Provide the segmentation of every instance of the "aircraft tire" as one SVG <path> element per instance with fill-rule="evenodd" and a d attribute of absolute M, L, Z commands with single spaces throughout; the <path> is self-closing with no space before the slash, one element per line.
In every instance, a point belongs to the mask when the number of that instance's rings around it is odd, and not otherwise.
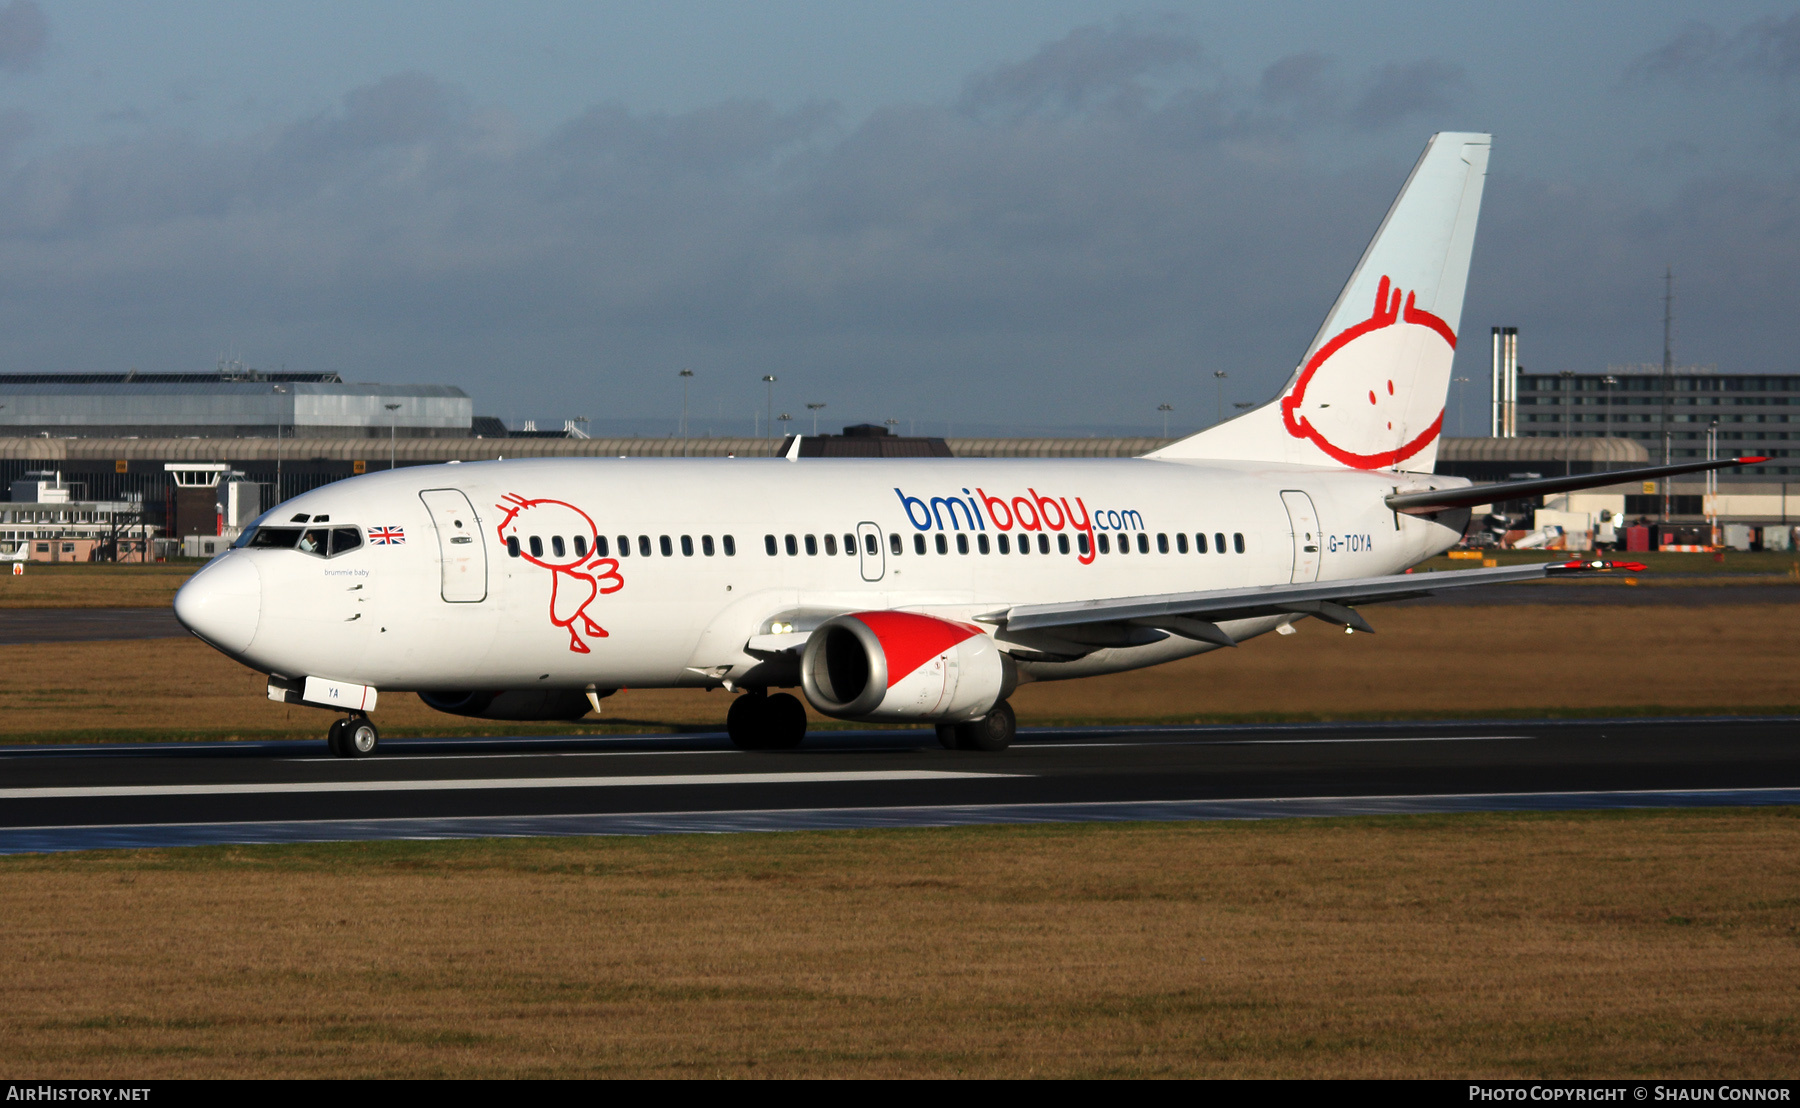
<path fill-rule="evenodd" d="M 801 745 L 806 737 L 807 725 L 805 710 L 799 699 L 790 694 L 779 694 L 768 697 L 764 710 L 764 749 L 793 749 Z"/>
<path fill-rule="evenodd" d="M 733 700 L 727 715 L 727 733 L 734 745 L 745 750 L 757 750 L 766 748 L 764 741 L 767 725 L 767 714 L 766 707 L 769 697 L 755 693 L 746 693 Z"/>
<path fill-rule="evenodd" d="M 367 717 L 352 717 L 342 731 L 341 747 L 347 757 L 366 757 L 375 753 L 379 744 L 379 731 Z"/>
<path fill-rule="evenodd" d="M 340 718 L 333 721 L 328 729 L 326 738 L 328 750 L 333 757 L 350 757 L 345 748 L 345 740 L 349 722 L 348 718 Z"/>
<path fill-rule="evenodd" d="M 1001 700 L 984 716 L 968 723 L 956 725 L 955 729 L 959 749 L 993 752 L 1005 750 L 1010 746 L 1016 732 L 1016 715 L 1005 700 Z"/>

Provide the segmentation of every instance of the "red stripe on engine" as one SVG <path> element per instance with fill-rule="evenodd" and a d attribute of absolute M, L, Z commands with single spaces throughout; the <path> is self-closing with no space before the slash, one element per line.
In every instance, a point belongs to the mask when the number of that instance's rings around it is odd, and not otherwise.
<path fill-rule="evenodd" d="M 853 617 L 867 625 L 880 641 L 886 658 L 889 689 L 928 661 L 981 632 L 979 628 L 919 614 L 894 611 L 854 613 Z"/>

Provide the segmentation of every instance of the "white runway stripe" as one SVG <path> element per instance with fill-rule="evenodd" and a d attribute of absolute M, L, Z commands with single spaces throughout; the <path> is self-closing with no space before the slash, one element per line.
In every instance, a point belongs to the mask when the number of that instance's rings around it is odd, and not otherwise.
<path fill-rule="evenodd" d="M 510 778 L 355 781 L 57 787 L 0 789 L 0 800 L 91 798 L 433 791 L 751 784 L 917 781 L 1021 776 L 1012 774 L 924 770 L 859 771 Z"/>

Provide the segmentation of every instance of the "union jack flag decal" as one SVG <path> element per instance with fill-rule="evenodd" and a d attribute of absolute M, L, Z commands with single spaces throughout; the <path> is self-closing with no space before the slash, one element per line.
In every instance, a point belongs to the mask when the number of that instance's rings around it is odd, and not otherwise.
<path fill-rule="evenodd" d="M 396 526 L 389 527 L 370 527 L 368 534 L 371 543 L 377 545 L 400 545 L 405 543 L 404 528 Z"/>

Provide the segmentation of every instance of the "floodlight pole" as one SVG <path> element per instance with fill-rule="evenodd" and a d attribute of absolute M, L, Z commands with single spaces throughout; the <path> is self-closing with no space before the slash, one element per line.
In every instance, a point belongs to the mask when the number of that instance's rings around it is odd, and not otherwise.
<path fill-rule="evenodd" d="M 689 408 L 689 383 L 694 375 L 692 370 L 684 367 L 678 374 L 682 384 L 682 411 L 680 431 L 680 437 L 686 440 L 689 436 L 689 422 L 688 418 Z"/>
<path fill-rule="evenodd" d="M 813 413 L 813 426 L 815 438 L 818 433 L 818 413 L 828 405 L 823 402 L 816 403 L 807 403 L 805 407 Z"/>
<path fill-rule="evenodd" d="M 761 380 L 765 383 L 767 388 L 765 422 L 765 437 L 772 433 L 773 416 L 772 403 L 772 389 L 777 380 L 775 375 L 770 374 L 762 376 Z"/>
<path fill-rule="evenodd" d="M 1163 438 L 1168 438 L 1168 427 L 1169 413 L 1173 410 L 1172 405 L 1165 402 L 1158 405 L 1157 409 L 1163 416 Z"/>
<path fill-rule="evenodd" d="M 1223 401 L 1222 397 L 1223 383 L 1229 375 L 1223 371 L 1214 371 L 1213 375 L 1217 386 L 1217 408 L 1215 425 L 1223 422 Z"/>
<path fill-rule="evenodd" d="M 390 416 L 390 472 L 395 468 L 395 446 L 397 417 L 395 413 L 402 406 L 397 403 L 388 403 L 384 405 Z"/>

